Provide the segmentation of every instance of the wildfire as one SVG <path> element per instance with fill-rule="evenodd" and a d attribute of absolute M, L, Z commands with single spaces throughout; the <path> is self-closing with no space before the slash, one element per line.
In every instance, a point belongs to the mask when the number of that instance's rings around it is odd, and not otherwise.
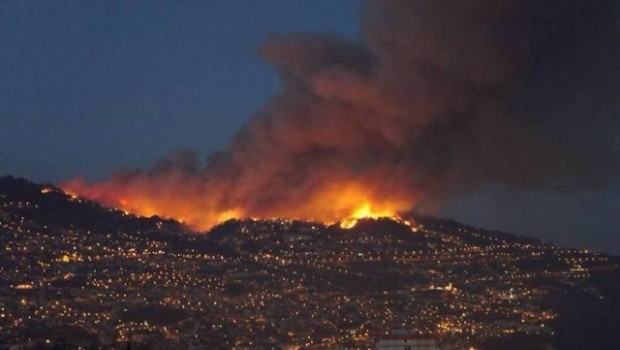
<path fill-rule="evenodd" d="M 77 195 L 120 210 L 124 213 L 147 217 L 155 215 L 165 218 L 175 219 L 197 230 L 206 230 L 224 221 L 235 218 L 272 218 L 297 219 L 323 222 L 328 224 L 335 223 L 346 229 L 354 227 L 360 219 L 388 217 L 404 223 L 397 213 L 409 209 L 411 202 L 408 198 L 381 196 L 370 190 L 368 186 L 356 182 L 326 185 L 318 189 L 303 200 L 273 202 L 259 208 L 251 207 L 244 202 L 236 203 L 231 206 L 224 206 L 218 199 L 218 193 L 207 194 L 190 191 L 179 193 L 167 190 L 162 186 L 151 184 L 127 187 L 111 182 L 96 183 L 88 185 L 78 179 L 60 185 L 62 189 L 73 198 Z"/>
<path fill-rule="evenodd" d="M 377 218 L 386 217 L 400 220 L 400 217 L 396 213 L 392 211 L 387 209 L 377 210 L 373 210 L 372 206 L 368 203 L 364 203 L 363 205 L 358 208 L 349 216 L 345 218 L 340 221 L 340 227 L 346 229 L 353 228 L 357 224 L 359 219 L 370 218 Z"/>

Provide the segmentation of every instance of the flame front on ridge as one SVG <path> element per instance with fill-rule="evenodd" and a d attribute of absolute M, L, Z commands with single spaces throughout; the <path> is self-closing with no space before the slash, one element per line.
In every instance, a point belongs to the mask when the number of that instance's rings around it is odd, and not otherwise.
<path fill-rule="evenodd" d="M 409 209 L 410 200 L 393 196 L 382 200 L 373 200 L 373 196 L 359 184 L 351 183 L 325 187 L 315 192 L 304 201 L 293 203 L 286 202 L 267 205 L 260 208 L 253 208 L 240 203 L 227 207 L 216 201 L 212 201 L 212 196 L 201 197 L 187 192 L 176 194 L 172 191 L 167 191 L 156 185 L 147 183 L 130 186 L 125 186 L 113 181 L 86 185 L 81 179 L 61 184 L 62 189 L 71 196 L 80 196 L 123 211 L 141 216 L 149 217 L 154 215 L 179 221 L 197 230 L 206 230 L 224 221 L 235 218 L 240 219 L 252 217 L 257 218 L 271 218 L 296 219 L 338 224 L 343 228 L 353 228 L 361 218 L 379 218 L 386 217 L 402 221 L 397 213 Z"/>

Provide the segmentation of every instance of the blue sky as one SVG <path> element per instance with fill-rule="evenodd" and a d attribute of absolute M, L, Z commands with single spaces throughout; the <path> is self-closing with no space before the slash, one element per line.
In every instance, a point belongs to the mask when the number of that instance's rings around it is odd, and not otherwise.
<path fill-rule="evenodd" d="M 103 178 L 121 166 L 146 166 L 158 157 L 180 148 L 198 149 L 204 157 L 215 149 L 224 147 L 232 135 L 271 96 L 279 90 L 277 77 L 271 67 L 259 59 L 256 49 L 269 33 L 284 33 L 294 31 L 331 31 L 353 39 L 357 36 L 361 1 L 228 1 L 121 1 L 99 2 L 68 1 L 64 2 L 12 1 L 0 3 L 0 121 L 0 167 L 2 173 L 9 173 L 39 181 L 56 181 L 79 175 L 92 179 Z"/>

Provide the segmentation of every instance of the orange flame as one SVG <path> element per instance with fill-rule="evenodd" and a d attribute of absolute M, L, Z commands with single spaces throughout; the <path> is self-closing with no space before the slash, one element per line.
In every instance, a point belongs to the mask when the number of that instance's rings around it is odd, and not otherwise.
<path fill-rule="evenodd" d="M 372 207 L 370 203 L 365 203 L 358 207 L 350 216 L 343 218 L 340 222 L 340 227 L 347 229 L 354 227 L 357 223 L 359 219 L 368 218 L 382 218 L 380 217 L 398 218 L 399 220 L 399 216 L 394 211 L 387 208 L 376 210 Z"/>
<path fill-rule="evenodd" d="M 315 191 L 303 201 L 292 204 L 288 201 L 281 203 L 274 203 L 259 209 L 246 208 L 242 203 L 226 208 L 210 197 L 190 192 L 184 193 L 169 192 L 163 188 L 152 190 L 158 186 L 134 186 L 124 187 L 111 181 L 87 185 L 79 178 L 59 185 L 70 196 L 80 196 L 123 211 L 141 216 L 149 217 L 155 215 L 176 220 L 198 230 L 205 230 L 226 220 L 236 218 L 264 218 L 275 217 L 289 219 L 299 219 L 334 223 L 339 222 L 342 228 L 352 228 L 360 218 L 374 218 L 387 217 L 399 219 L 398 212 L 409 209 L 412 203 L 411 199 L 394 196 L 379 199 L 379 195 L 373 194 L 369 187 L 358 183 L 335 184 L 323 187 Z"/>

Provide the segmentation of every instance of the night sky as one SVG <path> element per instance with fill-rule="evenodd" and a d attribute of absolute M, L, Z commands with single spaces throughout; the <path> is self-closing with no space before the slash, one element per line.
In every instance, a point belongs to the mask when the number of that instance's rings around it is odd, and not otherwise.
<path fill-rule="evenodd" d="M 330 32 L 352 40 L 359 40 L 363 5 L 361 1 L 228 1 L 191 2 L 138 1 L 84 2 L 3 1 L 0 5 L 0 173 L 20 176 L 39 182 L 56 182 L 79 176 L 92 180 L 104 179 L 121 167 L 146 167 L 159 157 L 180 149 L 194 149 L 204 158 L 227 145 L 233 135 L 282 87 L 274 68 L 259 57 L 256 49 L 273 33 L 308 32 Z M 522 189 L 514 186 L 492 183 L 449 200 L 442 208 L 441 215 L 484 228 L 494 228 L 536 237 L 567 246 L 588 247 L 620 255 L 620 184 L 612 180 L 596 186 Z"/>

